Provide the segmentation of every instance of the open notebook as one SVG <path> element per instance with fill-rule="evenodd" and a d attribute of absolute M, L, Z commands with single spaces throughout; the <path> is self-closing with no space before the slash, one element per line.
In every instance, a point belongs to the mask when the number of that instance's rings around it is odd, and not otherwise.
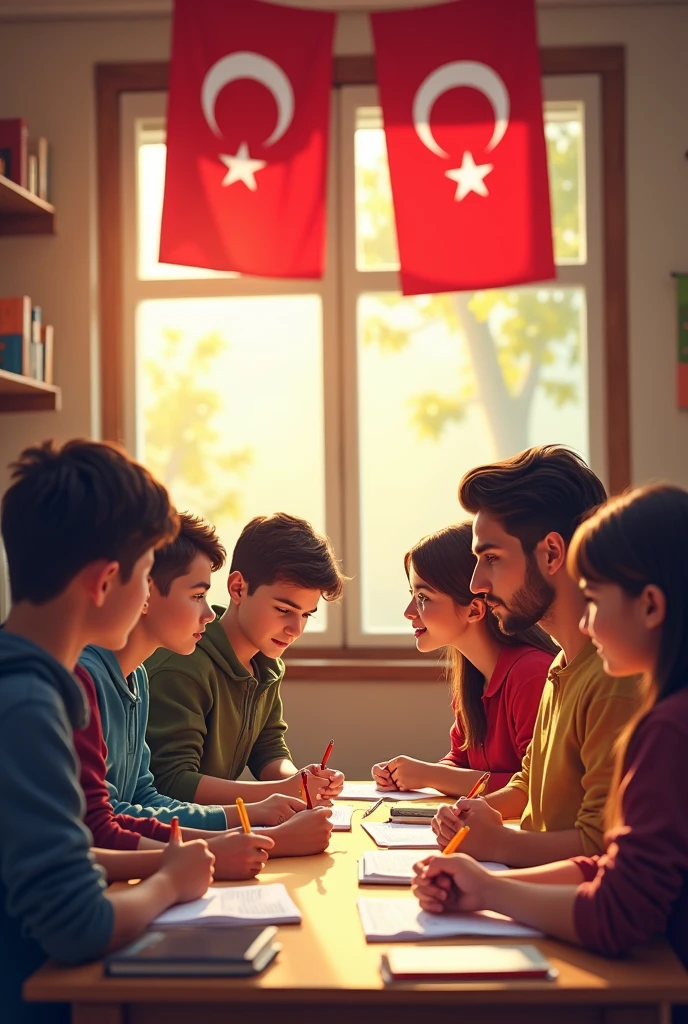
<path fill-rule="evenodd" d="M 331 820 L 333 827 L 333 831 L 337 832 L 342 831 L 351 831 L 352 825 L 353 806 L 346 804 L 334 803 L 331 809 Z"/>
<path fill-rule="evenodd" d="M 413 865 L 428 854 L 417 850 L 384 849 L 365 852 L 358 862 L 358 869 L 359 885 L 387 885 L 410 886 L 412 878 Z M 507 866 L 496 862 L 484 862 L 483 866 L 487 869 L 493 871 L 500 871 L 507 870 Z"/>
<path fill-rule="evenodd" d="M 539 931 L 519 923 L 510 918 L 488 911 L 459 914 L 431 914 L 421 910 L 416 900 L 408 898 L 362 898 L 357 903 L 362 925 L 368 943 L 379 942 L 398 942 L 466 936 L 509 937 L 537 937 L 543 935 Z"/>
<path fill-rule="evenodd" d="M 437 838 L 430 825 L 413 825 L 384 822 L 362 822 L 362 827 L 371 837 L 377 846 L 385 848 L 424 850 L 434 850 L 439 853 Z"/>
<path fill-rule="evenodd" d="M 285 924 L 301 922 L 301 914 L 282 883 L 225 887 L 211 887 L 200 899 L 171 907 L 152 922 L 153 926 L 160 927 L 183 925 L 212 925 Z"/>
<path fill-rule="evenodd" d="M 337 799 L 375 801 L 382 797 L 389 801 L 430 800 L 443 796 L 439 791 L 429 788 L 404 792 L 392 790 L 379 789 L 373 781 L 368 782 L 345 782 L 342 790 Z"/>

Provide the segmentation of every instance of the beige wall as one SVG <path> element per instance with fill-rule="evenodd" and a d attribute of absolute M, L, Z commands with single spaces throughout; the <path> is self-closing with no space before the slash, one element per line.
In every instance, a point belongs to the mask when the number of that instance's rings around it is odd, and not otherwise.
<path fill-rule="evenodd" d="M 6 295 L 27 290 L 56 328 L 56 377 L 63 389 L 63 413 L 0 416 L 0 492 L 7 481 L 6 464 L 23 446 L 49 436 L 97 435 L 97 371 L 93 65 L 98 62 L 161 59 L 168 55 L 169 21 L 161 19 L 42 22 L 0 24 L 0 117 L 24 115 L 35 134 L 46 134 L 54 148 L 54 196 L 58 211 L 59 236 L 0 240 L 0 287 Z M 688 414 L 675 408 L 675 295 L 670 270 L 688 270 L 688 115 L 687 6 L 548 10 L 540 13 L 540 36 L 544 45 L 623 44 L 627 47 L 628 89 L 629 265 L 631 342 L 632 465 L 635 482 L 662 475 L 688 486 Z M 331 733 L 337 735 L 337 762 L 351 775 L 362 775 L 372 760 L 400 751 L 433 758 L 444 752 L 449 720 L 447 694 L 443 684 L 330 684 L 286 682 L 285 693 L 292 745 L 298 762 L 316 759 Z M 368 53 L 371 45 L 367 18 L 355 14 L 339 17 L 337 53 Z"/>

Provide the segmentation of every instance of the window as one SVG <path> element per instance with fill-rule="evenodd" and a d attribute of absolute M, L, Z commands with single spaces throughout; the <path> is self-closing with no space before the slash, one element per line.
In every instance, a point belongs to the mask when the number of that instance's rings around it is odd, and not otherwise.
<path fill-rule="evenodd" d="M 375 88 L 346 85 L 335 92 L 330 170 L 327 273 L 322 283 L 271 281 L 158 264 L 157 254 L 164 174 L 164 94 L 128 94 L 123 99 L 123 204 L 125 351 L 125 417 L 127 445 L 167 484 L 179 507 L 202 513 L 215 522 L 229 551 L 250 516 L 282 509 L 304 516 L 331 536 L 351 580 L 341 607 L 322 607 L 308 631 L 316 646 L 397 646 L 413 643 L 401 613 L 407 601 L 402 554 L 423 535 L 460 517 L 456 486 L 464 470 L 535 443 L 562 442 L 575 447 L 605 477 L 599 95 L 596 77 L 546 78 L 546 124 L 558 281 L 502 291 L 402 298 L 398 285 L 398 259 L 384 136 Z M 225 574 L 217 574 L 212 596 L 222 601 Z"/>

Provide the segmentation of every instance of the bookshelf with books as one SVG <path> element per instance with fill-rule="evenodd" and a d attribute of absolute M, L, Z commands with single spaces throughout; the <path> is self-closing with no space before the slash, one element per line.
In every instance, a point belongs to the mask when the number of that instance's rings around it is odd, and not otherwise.
<path fill-rule="evenodd" d="M 62 392 L 52 381 L 53 327 L 42 323 L 41 307 L 32 305 L 30 296 L 3 297 L 0 278 L 0 412 L 60 410 Z M 26 124 L 21 118 L 0 120 L 0 236 L 55 233 L 55 209 L 49 201 L 48 143 L 41 137 L 29 145 Z"/>

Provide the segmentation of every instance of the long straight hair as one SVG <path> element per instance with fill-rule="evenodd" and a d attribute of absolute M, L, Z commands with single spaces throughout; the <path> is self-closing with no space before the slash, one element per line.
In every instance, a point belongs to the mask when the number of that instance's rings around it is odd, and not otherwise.
<path fill-rule="evenodd" d="M 618 585 L 629 597 L 638 597 L 646 586 L 653 584 L 663 592 L 666 604 L 665 617 L 660 629 L 657 661 L 653 671 L 645 675 L 641 683 L 642 703 L 620 735 L 615 746 L 615 769 L 606 811 L 608 828 L 619 824 L 621 817 L 619 790 L 628 745 L 638 726 L 655 704 L 688 686 L 688 514 L 688 492 L 678 487 L 666 484 L 657 484 L 636 489 L 610 500 L 578 528 L 569 549 L 567 567 L 574 579 Z"/>
<path fill-rule="evenodd" d="M 411 565 L 422 579 L 435 590 L 450 597 L 457 606 L 466 607 L 477 597 L 470 591 L 470 582 L 477 562 L 472 550 L 472 522 L 466 521 L 445 528 L 422 539 L 407 552 L 404 559 L 406 573 L 410 580 Z M 447 664 L 446 675 L 451 685 L 454 709 L 462 728 L 464 739 L 462 749 L 477 748 L 485 741 L 487 721 L 482 700 L 485 683 L 484 675 L 457 648 L 445 647 L 444 657 Z M 530 645 L 554 656 L 559 649 L 546 632 L 537 626 L 509 635 L 503 633 L 494 615 L 487 609 L 483 620 L 489 636 L 503 646 Z"/>

